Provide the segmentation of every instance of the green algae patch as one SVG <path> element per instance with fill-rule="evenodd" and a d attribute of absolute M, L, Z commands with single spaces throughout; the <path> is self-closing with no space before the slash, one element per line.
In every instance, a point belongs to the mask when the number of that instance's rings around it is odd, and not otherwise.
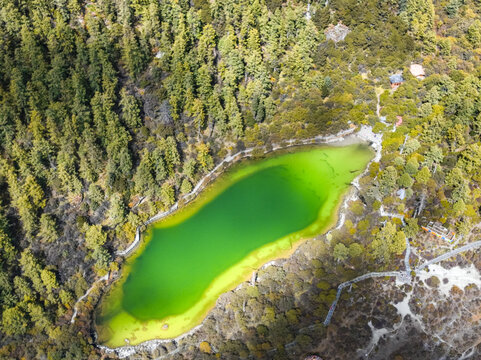
<path fill-rule="evenodd" d="M 326 230 L 336 219 L 336 210 L 344 193 L 353 179 L 361 173 L 372 156 L 372 152 L 365 146 L 353 146 L 313 148 L 280 155 L 262 161 L 252 162 L 235 167 L 215 182 L 201 197 L 169 217 L 150 226 L 146 234 L 144 243 L 127 261 L 120 279 L 116 281 L 101 302 L 97 312 L 96 325 L 100 343 L 113 347 L 138 344 L 149 339 L 173 338 L 186 332 L 201 323 L 220 295 L 240 284 L 264 263 L 289 254 L 304 239 Z"/>

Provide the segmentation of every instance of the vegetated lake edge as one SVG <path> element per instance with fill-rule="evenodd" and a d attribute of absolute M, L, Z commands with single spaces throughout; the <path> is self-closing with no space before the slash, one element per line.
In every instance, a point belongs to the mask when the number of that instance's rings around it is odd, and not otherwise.
<path fill-rule="evenodd" d="M 107 325 L 99 324 L 98 319 L 103 307 L 108 305 L 113 298 L 121 298 L 123 285 L 128 277 L 134 262 L 145 250 L 151 239 L 153 228 L 172 226 L 182 222 L 193 215 L 235 183 L 267 166 L 261 165 L 271 159 L 288 154 L 300 152 L 308 152 L 314 149 L 331 149 L 336 147 L 368 149 L 369 153 L 353 176 L 351 182 L 363 174 L 374 157 L 374 153 L 364 140 L 351 136 L 330 144 L 301 144 L 267 152 L 263 158 L 240 158 L 231 163 L 216 176 L 212 177 L 195 198 L 184 206 L 180 202 L 178 210 L 148 226 L 147 230 L 142 233 L 140 243 L 124 264 L 122 272 L 106 291 L 96 310 L 95 319 L 95 328 L 99 335 L 98 339 L 101 344 L 116 348 L 126 345 L 137 345 L 153 339 L 170 339 L 182 336 L 201 324 L 215 305 L 219 295 L 232 290 L 240 286 L 251 277 L 253 273 L 267 263 L 271 263 L 276 260 L 289 257 L 305 240 L 324 233 L 335 225 L 340 219 L 339 214 L 341 205 L 347 201 L 346 196 L 352 189 L 348 183 L 337 195 L 327 220 L 317 227 L 322 218 L 321 213 L 325 204 L 320 208 L 317 218 L 313 223 L 297 232 L 290 233 L 273 242 L 267 243 L 249 254 L 239 262 L 233 264 L 224 272 L 214 279 L 203 295 L 201 300 L 192 308 L 187 311 L 187 315 L 180 327 L 175 325 L 175 321 L 167 321 L 170 317 L 166 319 L 158 319 L 141 322 L 137 321 L 133 327 L 143 330 L 141 334 L 131 337 L 128 343 L 124 342 L 125 334 L 120 334 L 113 339 Z M 169 322 L 169 327 L 161 327 Z"/>

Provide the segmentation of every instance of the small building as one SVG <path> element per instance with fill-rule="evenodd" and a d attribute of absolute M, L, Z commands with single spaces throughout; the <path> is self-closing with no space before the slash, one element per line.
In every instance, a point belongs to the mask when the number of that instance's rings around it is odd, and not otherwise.
<path fill-rule="evenodd" d="M 348 33 L 350 33 L 350 29 L 340 21 L 337 25 L 330 24 L 326 30 L 324 31 L 326 38 L 327 41 L 331 40 L 335 42 L 336 43 L 344 40 Z"/>
<path fill-rule="evenodd" d="M 398 116 L 400 115 L 396 116 L 397 121 L 396 122 L 396 126 L 398 126 L 402 125 L 403 121 L 403 120 L 402 116 Z"/>
<path fill-rule="evenodd" d="M 411 74 L 419 80 L 424 80 L 425 78 L 425 74 L 423 66 L 419 64 L 415 64 L 413 62 L 410 66 L 410 70 Z"/>
<path fill-rule="evenodd" d="M 394 74 L 389 77 L 390 82 L 392 90 L 393 89 L 397 89 L 404 81 L 402 74 Z"/>
<path fill-rule="evenodd" d="M 421 228 L 429 233 L 434 235 L 443 240 L 447 241 L 451 243 L 455 240 L 455 233 L 449 230 L 443 226 L 438 222 L 429 222 L 426 226 L 422 226 Z"/>

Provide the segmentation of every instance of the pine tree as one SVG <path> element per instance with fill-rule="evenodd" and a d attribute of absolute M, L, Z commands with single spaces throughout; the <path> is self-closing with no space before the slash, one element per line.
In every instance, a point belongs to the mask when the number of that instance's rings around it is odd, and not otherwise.
<path fill-rule="evenodd" d="M 435 34 L 434 33 L 434 8 L 432 0 L 406 0 L 400 15 L 406 22 L 415 38 L 423 43 L 427 51 L 430 52 L 434 51 Z"/>
<path fill-rule="evenodd" d="M 129 94 L 125 88 L 122 89 L 120 93 L 121 98 L 120 100 L 120 104 L 122 111 L 121 117 L 125 124 L 131 129 L 135 129 L 141 126 L 142 122 L 140 116 L 140 111 L 139 107 L 138 102 L 135 97 Z"/>

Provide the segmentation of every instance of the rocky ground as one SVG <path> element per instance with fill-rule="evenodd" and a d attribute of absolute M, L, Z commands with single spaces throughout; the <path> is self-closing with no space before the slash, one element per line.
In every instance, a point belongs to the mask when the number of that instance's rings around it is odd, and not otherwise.
<path fill-rule="evenodd" d="M 340 303 L 338 311 L 327 335 L 317 350 L 329 358 L 336 359 L 354 358 L 365 359 L 457 359 L 470 356 L 474 359 L 481 355 L 477 346 L 481 341 L 479 334 L 481 325 L 480 300 L 481 277 L 476 267 L 468 260 L 460 259 L 445 265 L 432 265 L 426 273 L 416 276 L 411 286 L 407 285 L 398 286 L 392 281 L 379 280 L 367 282 L 352 290 L 347 300 Z M 343 346 L 337 346 L 343 338 Z"/>

